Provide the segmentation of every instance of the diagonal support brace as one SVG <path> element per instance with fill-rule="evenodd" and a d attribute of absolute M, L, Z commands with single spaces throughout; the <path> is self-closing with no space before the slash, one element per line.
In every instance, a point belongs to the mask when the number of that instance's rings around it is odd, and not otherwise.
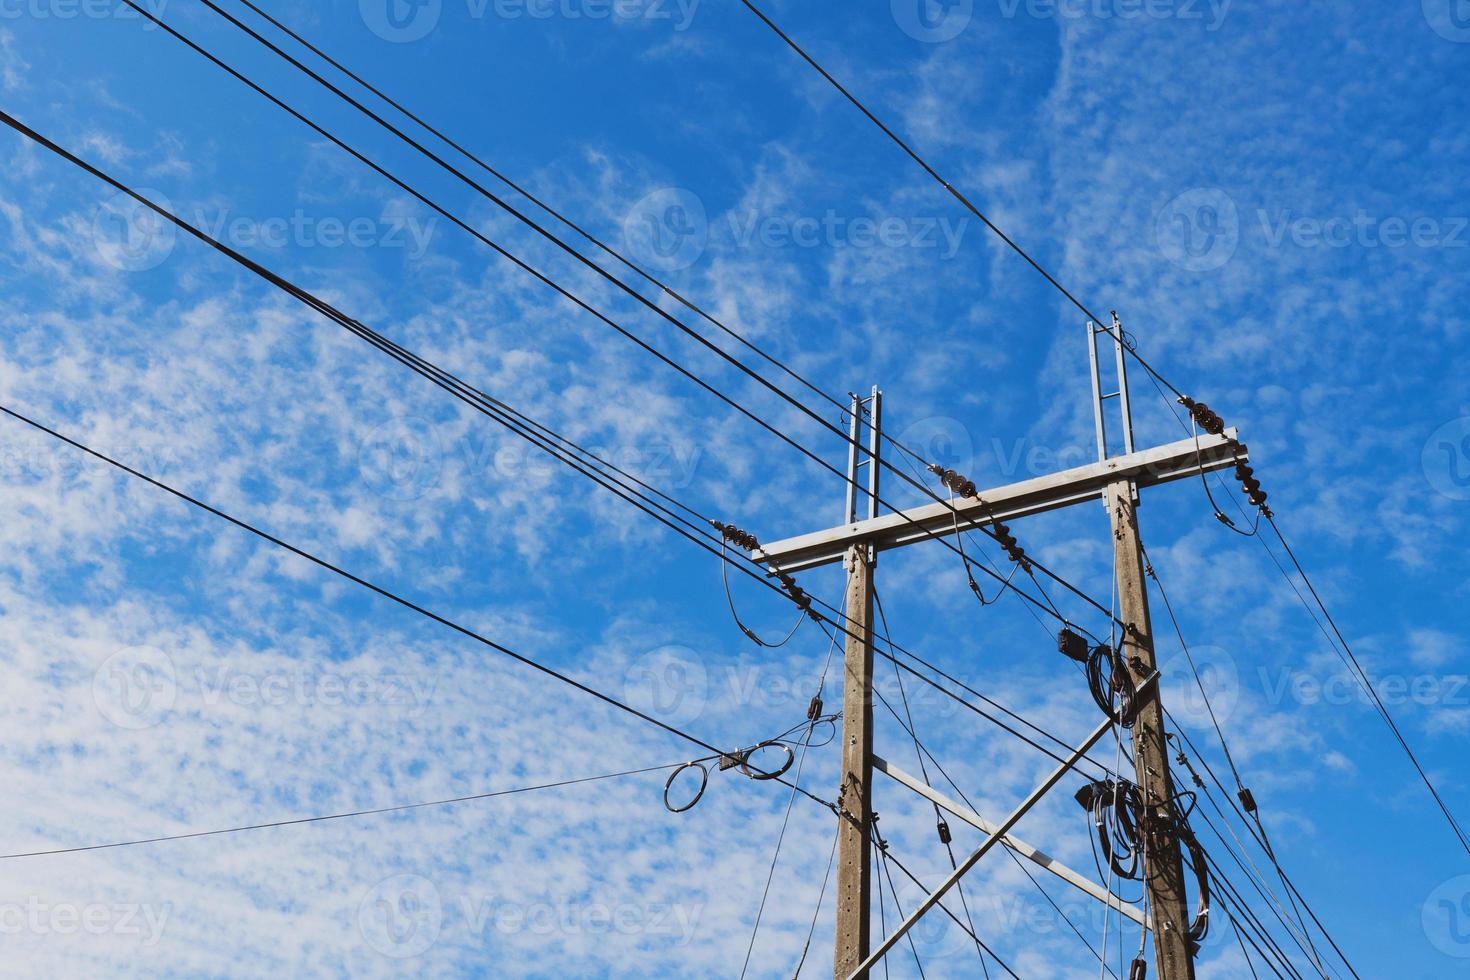
<path fill-rule="evenodd" d="M 1151 928 L 1150 920 L 1145 912 L 1134 905 L 1123 901 L 1102 886 L 1058 861 L 1050 855 L 1011 835 L 1005 835 L 1002 842 L 1013 851 L 1083 892 L 1146 928 Z M 910 774 L 879 757 L 874 756 L 873 768 L 929 800 L 958 819 L 986 834 L 995 834 L 996 826 L 969 808 L 953 800 Z"/>
<path fill-rule="evenodd" d="M 1024 817 L 1086 754 L 1114 725 L 1113 719 L 1104 720 L 1070 756 L 1024 799 L 1020 805 L 994 830 L 982 845 L 954 870 L 859 966 L 848 975 L 848 980 L 856 980 L 867 975 L 868 971 L 886 955 L 943 896 L 1015 827 Z M 1138 693 L 1142 694 L 1157 683 L 1159 675 L 1157 671 L 1138 687 Z"/>

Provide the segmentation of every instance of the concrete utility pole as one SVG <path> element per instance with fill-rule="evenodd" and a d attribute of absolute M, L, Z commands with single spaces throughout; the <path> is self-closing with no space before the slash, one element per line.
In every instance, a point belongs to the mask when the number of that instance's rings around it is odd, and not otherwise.
<path fill-rule="evenodd" d="M 870 915 L 872 854 L 871 803 L 873 743 L 872 726 L 873 630 L 873 586 L 876 552 L 865 543 L 853 543 L 847 550 L 846 628 L 841 772 L 836 895 L 835 976 L 846 978 L 868 955 L 870 947 Z M 881 419 L 881 392 L 875 387 L 867 399 L 852 397 L 847 495 L 845 517 L 849 524 L 859 519 L 858 473 L 862 466 L 868 466 L 866 518 L 877 517 L 879 477 L 878 459 Z M 858 446 L 866 434 L 869 454 L 864 460 Z"/>
<path fill-rule="evenodd" d="M 1087 324 L 1098 452 L 1097 463 L 981 491 L 972 498 L 930 504 L 879 516 L 878 486 L 881 396 L 876 387 L 868 398 L 853 397 L 847 508 L 843 525 L 764 545 L 751 556 L 787 574 L 844 561 L 848 573 L 844 700 L 838 860 L 835 977 L 866 980 L 869 971 L 909 928 L 999 842 L 1093 899 L 1108 905 L 1154 933 L 1158 980 L 1195 980 L 1181 845 L 1173 817 L 1173 794 L 1136 509 L 1141 489 L 1226 469 L 1248 458 L 1233 429 L 1140 450 L 1134 448 L 1123 330 L 1115 315 L 1110 325 Z M 1143 833 L 1147 847 L 1145 867 L 1150 904 L 1149 913 L 1121 901 L 1106 888 L 1011 835 L 1012 828 L 1045 793 L 1068 774 L 1065 767 L 1029 796 L 1007 821 L 997 824 L 948 800 L 916 778 L 874 755 L 872 729 L 874 566 L 879 553 L 1093 500 L 1104 501 L 1114 536 L 1120 621 L 1127 625 L 1119 645 L 1138 692 L 1133 736 L 1138 785 L 1146 802 Z M 988 834 L 987 842 L 918 907 L 917 911 L 870 954 L 871 780 L 874 768 Z M 1104 393 L 1098 336 L 1111 338 L 1119 389 Z M 1111 399 L 1119 403 L 1121 454 L 1113 455 L 1104 410 Z M 859 491 L 859 472 L 868 465 L 866 491 Z M 867 497 L 866 517 L 859 515 L 861 496 Z M 1114 723 L 1109 720 L 1093 737 L 1094 742 Z"/>

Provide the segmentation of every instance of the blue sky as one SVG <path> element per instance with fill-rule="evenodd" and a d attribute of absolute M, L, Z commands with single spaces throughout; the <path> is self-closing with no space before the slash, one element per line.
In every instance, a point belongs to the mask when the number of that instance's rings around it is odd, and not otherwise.
<path fill-rule="evenodd" d="M 1466 382 L 1470 9 L 1462 0 L 1403 0 L 1371 5 L 1205 0 L 897 0 L 859 4 L 770 2 L 770 14 L 1096 311 L 1116 310 L 1152 364 L 1241 429 L 1283 528 L 1452 809 L 1470 814 L 1462 751 L 1470 730 L 1464 537 L 1470 525 L 1470 382 Z M 779 651 L 753 647 L 731 622 L 715 561 L 194 241 L 156 230 L 102 183 L 16 136 L 4 137 L 1 402 L 716 744 L 749 745 L 801 722 L 829 645 L 809 624 Z M 736 3 L 555 1 L 269 2 L 266 9 L 832 393 L 883 387 L 888 431 L 992 486 L 1086 462 L 1094 450 L 1080 316 Z M 10 422 L 0 426 L 3 711 L 11 806 L 0 852 L 64 847 L 442 798 L 686 760 L 690 747 Z M 780 788 L 715 773 L 699 807 L 668 815 L 660 773 L 441 809 L 5 863 L 0 913 L 11 975 L 673 976 L 738 974 L 787 800 Z M 772 540 L 840 521 L 842 484 L 137 16 L 100 1 L 20 0 L 0 5 L 0 87 L 5 111 L 342 309 L 699 508 Z M 1412 769 L 1259 544 L 1220 527 L 1196 482 L 1148 491 L 1142 532 L 1286 867 L 1362 976 L 1452 977 L 1470 964 L 1470 867 Z M 574 263 L 192 0 L 149 0 L 147 8 L 839 466 L 842 443 Z M 883 558 L 878 585 L 898 641 L 1070 741 L 1097 724 L 1096 708 L 1048 635 L 1013 597 L 980 609 L 952 552 L 930 545 Z M 986 860 L 967 881 L 977 929 L 1022 976 L 1096 977 L 1099 965 L 1012 862 Z M 1050 760 L 954 704 L 910 688 L 920 736 L 986 814 L 1006 812 L 1049 769 Z M 790 977 L 805 941 L 832 838 L 830 813 L 797 801 L 748 974 Z M 1111 567 L 1105 513 L 1088 504 L 1014 524 L 1025 548 L 1106 604 Z M 875 803 L 896 855 L 928 883 L 949 869 L 926 807 L 883 783 Z M 1066 782 L 1017 832 L 1076 868 L 1092 871 L 1084 818 Z M 1212 767 L 1224 762 L 1158 607 L 1166 697 Z M 974 976 L 963 935 L 936 922 L 920 935 L 927 976 Z M 1139 443 L 1178 439 L 1178 426 L 1145 377 L 1133 379 Z M 1119 923 L 1048 880 L 1050 896 L 1116 960 Z M 790 607 L 746 582 L 734 586 L 742 615 L 764 634 L 790 627 Z M 1250 976 L 1223 921 L 1202 952 L 1204 977 Z M 829 799 L 838 763 L 832 746 L 811 750 L 802 784 Z M 879 709 L 878 752 L 914 769 L 913 746 Z M 828 894 L 803 975 L 817 975 L 831 956 Z M 830 568 L 801 577 L 811 593 L 837 602 L 841 578 Z M 922 498 L 890 479 L 893 503 Z"/>

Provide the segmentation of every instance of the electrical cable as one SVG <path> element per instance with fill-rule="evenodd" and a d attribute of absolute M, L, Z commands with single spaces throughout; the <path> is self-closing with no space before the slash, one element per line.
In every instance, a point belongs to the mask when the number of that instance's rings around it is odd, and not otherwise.
<path fill-rule="evenodd" d="M 375 815 L 450 805 L 571 786 L 672 769 L 681 764 L 675 763 L 637 769 L 452 798 L 322 815 L 235 826 L 227 828 L 72 847 L 0 854 L 0 860 L 60 855 L 198 838 Z"/>
<path fill-rule="evenodd" d="M 1266 519 L 1300 577 L 1331 627 L 1364 690 L 1370 697 L 1437 804 L 1464 849 L 1470 855 L 1470 841 L 1406 740 L 1322 599 L 1283 534 L 1274 516 L 1267 513 Z"/>
<path fill-rule="evenodd" d="M 1002 849 L 1029 880 L 1058 915 L 1096 958 L 1106 967 L 1108 973 L 1118 980 L 1117 975 L 1106 964 L 1102 957 L 1065 911 L 1049 894 L 1016 854 L 1007 841 L 1002 840 Z M 912 737 L 923 753 L 957 795 L 962 803 L 973 812 L 979 814 L 979 810 L 931 751 L 914 734 L 880 690 L 874 687 L 874 695 L 904 731 Z M 994 952 L 982 943 L 980 947 L 994 958 Z M 1104 768 L 1104 775 L 1110 772 Z"/>
<path fill-rule="evenodd" d="M 906 728 L 912 739 L 922 778 L 926 786 L 931 786 L 927 766 L 924 759 L 924 751 L 918 738 L 901 671 L 894 660 L 894 672 L 906 720 Z M 937 824 L 937 829 L 940 841 L 945 848 L 953 871 L 959 869 L 948 825 L 938 804 L 931 801 Z M 962 881 L 956 881 L 956 888 L 966 919 L 972 932 L 976 931 Z M 872 591 L 885 634 L 892 634 L 875 584 Z M 977 943 L 976 948 L 986 980 L 989 976 L 982 947 Z"/>
<path fill-rule="evenodd" d="M 626 329 L 499 244 L 345 142 L 132 0 L 121 0 L 127 6 L 405 192 L 599 320 L 822 467 L 846 479 L 840 470 Z M 200 1 L 300 70 L 505 210 L 661 317 L 826 428 L 850 443 L 850 437 L 810 408 L 639 293 L 538 224 L 306 66 L 208 0 Z M 1101 604 L 1044 566 L 1032 561 L 1036 568 L 1080 599 L 1105 613 Z M 941 504 L 944 499 L 882 459 L 873 459 Z M 927 535 L 959 553 L 957 547 L 933 529 L 924 529 Z M 1064 618 L 1048 598 L 1049 611 L 1065 622 Z M 977 529 L 992 537 L 996 536 L 982 526 Z M 1037 601 L 1018 589 L 1017 594 Z M 873 453 L 859 445 L 859 452 Z"/>
<path fill-rule="evenodd" d="M 960 191 L 938 173 L 925 159 L 883 122 L 861 101 L 818 62 L 751 0 L 740 1 L 794 52 L 821 76 L 953 197 L 1013 251 L 1023 259 L 1077 309 L 1094 322 L 1104 322 L 1093 313 L 1053 275 L 983 213 Z M 1182 398 L 1181 393 L 1132 348 L 1125 344 L 1124 348 L 1146 372 Z"/>
<path fill-rule="evenodd" d="M 498 653 L 585 693 L 609 705 L 693 744 L 719 755 L 726 754 L 723 750 L 602 692 L 496 642 L 395 592 L 370 581 L 208 504 L 201 500 L 126 465 L 0 403 L 0 412 L 7 416 L 120 470 L 269 543 L 479 643 Z M 800 792 L 829 809 L 834 809 L 834 805 L 801 789 Z M 787 786 L 792 785 L 780 777 L 776 780 Z"/>
<path fill-rule="evenodd" d="M 0 111 L 0 121 L 98 179 L 124 193 L 210 247 L 215 249 L 283 291 L 429 378 L 436 384 L 492 417 L 563 461 L 570 462 L 552 447 L 537 441 L 524 425 L 510 425 L 493 412 L 487 410 L 487 406 L 514 413 L 511 409 L 411 353 L 337 310 L 314 295 L 209 236 L 197 228 L 41 135 L 7 113 Z M 633 503 L 676 532 L 715 553 L 720 554 L 708 540 L 700 538 L 632 500 L 626 487 L 617 487 L 574 463 L 570 463 L 583 473 Z M 905 655 L 1038 731 L 1043 730 L 1000 705 L 901 647 L 897 647 Z M 1013 729 L 904 664 L 904 668 L 955 700 L 1021 738 Z M 738 566 L 749 575 L 774 588 L 756 573 L 743 566 Z M 1047 737 L 1067 748 L 1066 743 L 1047 732 Z M 537 430 L 551 432 L 539 423 L 531 423 Z M 679 504 L 683 508 L 698 515 L 692 508 Z M 657 509 L 672 513 L 655 502 Z M 672 501 L 668 496 L 655 491 L 659 496 Z M 560 436 L 556 439 L 574 445 Z M 1060 760 L 1054 753 L 1046 752 L 1053 758 Z"/>
<path fill-rule="evenodd" d="M 1242 810 L 1236 799 L 1227 789 L 1185 731 L 1166 709 L 1166 715 L 1175 730 L 1172 734 L 1183 740 L 1205 771 L 1243 826 L 1275 866 L 1279 876 L 1287 888 L 1308 915 L 1350 973 L 1357 979 L 1358 974 L 1339 946 L 1285 870 L 1276 861 L 1268 841 L 1262 838 L 1252 826 L 1252 822 Z M 1207 785 L 1201 785 L 1205 798 L 1220 816 L 1222 823 L 1229 827 L 1228 815 L 1223 811 Z"/>

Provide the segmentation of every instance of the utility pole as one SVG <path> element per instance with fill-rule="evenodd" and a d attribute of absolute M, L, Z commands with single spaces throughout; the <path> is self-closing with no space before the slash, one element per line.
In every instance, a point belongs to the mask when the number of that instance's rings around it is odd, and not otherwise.
<path fill-rule="evenodd" d="M 1144 872 L 1152 916 L 1157 976 L 1163 980 L 1194 980 L 1193 948 L 1186 929 L 1189 923 L 1181 847 L 1173 812 L 1174 794 L 1158 683 L 1142 689 L 1143 682 L 1156 674 L 1156 659 L 1137 512 L 1139 497 L 1132 480 L 1122 479 L 1108 485 L 1103 498 L 1112 529 L 1120 618 L 1124 625 L 1120 651 L 1138 694 L 1132 736 L 1137 784 L 1143 795 Z M 1110 458 L 1104 404 L 1110 398 L 1118 399 L 1123 453 L 1131 454 L 1134 449 L 1123 330 L 1115 312 L 1110 327 L 1088 324 L 1096 427 L 1100 462 Z M 1118 390 L 1111 395 L 1103 394 L 1097 346 L 1099 332 L 1110 336 L 1114 350 Z"/>
<path fill-rule="evenodd" d="M 1170 769 L 1158 683 L 1139 693 L 1132 737 L 1137 782 L 1145 800 L 1141 831 L 1144 835 L 1144 867 L 1152 917 L 1157 975 L 1162 980 L 1195 980 L 1193 953 L 1187 931 L 1189 920 L 1181 848 L 1173 811 L 1173 781 Z M 1137 690 L 1157 670 L 1133 486 L 1125 480 L 1109 486 L 1106 498 L 1113 530 L 1120 617 L 1125 625 L 1121 651 Z"/>
<path fill-rule="evenodd" d="M 969 497 L 921 505 L 897 513 L 877 514 L 881 397 L 876 388 L 868 399 L 852 396 L 847 508 L 841 525 L 762 545 L 751 556 L 786 574 L 842 562 L 847 570 L 845 670 L 838 859 L 835 977 L 866 980 L 873 965 L 997 843 L 1154 933 L 1158 980 L 1195 980 L 1180 835 L 1177 827 L 1137 514 L 1140 490 L 1222 471 L 1249 457 L 1233 428 L 1142 449 L 1134 447 L 1127 382 L 1125 336 L 1115 314 L 1110 325 L 1087 323 L 1098 448 L 1096 463 L 983 490 Z M 952 801 L 873 752 L 872 709 L 874 566 L 879 552 L 914 545 L 1100 499 L 1108 511 L 1114 540 L 1120 621 L 1126 625 L 1119 646 L 1136 690 L 1133 738 L 1137 785 L 1146 804 L 1141 822 L 1149 907 L 1142 910 L 1012 834 L 1015 823 L 1068 773 L 1061 770 L 1026 799 L 1009 820 L 997 823 Z M 869 919 L 872 845 L 871 778 L 875 769 L 990 836 L 987 841 L 870 954 Z M 1118 390 L 1105 394 L 1097 341 L 1102 334 L 1113 343 Z M 1116 398 L 1121 418 L 1121 432 L 1110 440 L 1104 409 Z M 858 480 L 863 465 L 869 466 L 864 495 Z M 1095 742 L 1114 723 L 1110 720 L 1092 736 Z M 860 497 L 867 495 L 867 516 L 860 515 Z M 1120 454 L 1110 452 L 1111 441 L 1119 442 Z M 869 452 L 861 449 L 865 425 Z"/>
<path fill-rule="evenodd" d="M 848 547 L 845 562 L 847 572 L 841 776 L 839 796 L 838 863 L 836 887 L 835 977 L 846 978 L 868 957 L 870 946 L 870 911 L 872 859 L 871 796 L 873 745 L 872 714 L 874 575 L 877 551 L 862 541 Z M 866 518 L 877 517 L 882 394 L 875 386 L 867 399 L 852 395 L 845 521 L 850 524 L 859 520 L 858 471 L 867 465 Z M 869 450 L 865 458 L 859 447 L 865 434 Z"/>

